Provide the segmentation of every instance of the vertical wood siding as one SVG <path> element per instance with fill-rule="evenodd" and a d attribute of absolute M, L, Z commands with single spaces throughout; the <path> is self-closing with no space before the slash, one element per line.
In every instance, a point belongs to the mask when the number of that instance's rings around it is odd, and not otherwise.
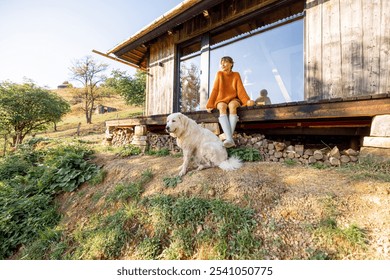
<path fill-rule="evenodd" d="M 147 80 L 147 88 L 146 111 L 146 115 L 168 114 L 173 111 L 174 66 L 174 53 L 175 49 L 174 44 L 174 36 L 167 35 L 162 37 L 150 47 L 149 66 L 149 74 Z"/>
<path fill-rule="evenodd" d="M 345 97 L 378 94 L 390 91 L 389 65 L 390 61 L 390 1 L 386 0 L 307 0 L 306 4 L 305 35 L 305 48 L 306 56 L 305 61 L 306 77 L 305 94 L 307 99 L 324 99 L 338 97 Z"/>

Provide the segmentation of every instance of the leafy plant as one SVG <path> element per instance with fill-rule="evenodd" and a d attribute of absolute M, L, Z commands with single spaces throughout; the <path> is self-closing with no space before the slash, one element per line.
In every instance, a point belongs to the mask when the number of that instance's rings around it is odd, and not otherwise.
<path fill-rule="evenodd" d="M 138 155 L 142 153 L 141 149 L 140 148 L 133 145 L 126 145 L 119 151 L 118 155 L 120 155 L 122 157 L 126 157 L 134 155 Z"/>
<path fill-rule="evenodd" d="M 166 188 L 171 187 L 176 187 L 180 182 L 181 184 L 182 180 L 180 176 L 176 176 L 174 177 L 164 177 L 163 179 L 163 183 Z"/>
<path fill-rule="evenodd" d="M 60 216 L 53 205 L 52 198 L 50 195 L 44 194 L 37 194 L 26 196 L 23 189 L 14 188 L 9 185 L 0 184 L 0 259 L 4 259 L 10 255 L 19 245 L 28 243 L 33 240 L 38 236 L 39 232 L 44 230 L 48 227 L 54 226 L 59 220 Z"/>
<path fill-rule="evenodd" d="M 0 258 L 6 258 L 17 248 L 22 244 L 29 244 L 37 238 L 44 232 L 57 224 L 60 218 L 54 203 L 54 195 L 64 191 L 73 191 L 82 183 L 90 179 L 99 169 L 87 161 L 92 151 L 78 145 L 63 145 L 36 151 L 34 147 L 35 143 L 28 143 L 21 146 L 14 155 L 4 158 L 0 163 L 0 170 L 3 175 L 0 180 Z M 20 167 L 26 168 L 23 172 Z"/>
<path fill-rule="evenodd" d="M 294 159 L 286 159 L 283 163 L 285 164 L 283 165 L 290 166 L 296 166 L 298 164 L 297 161 L 292 160 Z"/>
<path fill-rule="evenodd" d="M 92 152 L 77 146 L 68 146 L 66 147 L 61 147 L 58 149 L 50 152 L 47 157 L 46 164 L 48 165 L 42 176 L 37 183 L 41 188 L 45 188 L 47 186 L 55 193 L 61 191 L 74 191 L 78 186 L 94 177 L 98 173 L 99 169 L 96 165 L 91 164 L 85 160 Z"/>
<path fill-rule="evenodd" d="M 147 153 L 149 155 L 159 156 L 163 157 L 161 156 L 166 156 L 170 155 L 170 153 L 169 149 L 165 148 L 161 148 L 163 149 L 155 150 L 148 150 Z"/>
<path fill-rule="evenodd" d="M 258 161 L 262 160 L 259 150 L 253 148 L 239 147 L 241 148 L 236 148 L 228 149 L 228 153 L 229 157 L 232 156 L 234 156 L 244 161 L 250 161 L 248 162 Z"/>

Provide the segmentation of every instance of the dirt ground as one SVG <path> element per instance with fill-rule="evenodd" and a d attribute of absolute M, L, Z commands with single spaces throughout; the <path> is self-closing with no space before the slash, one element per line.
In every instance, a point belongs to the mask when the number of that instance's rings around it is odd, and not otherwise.
<path fill-rule="evenodd" d="M 390 259 L 390 184 L 385 182 L 352 179 L 348 173 L 332 169 L 317 169 L 305 166 L 289 166 L 279 163 L 259 162 L 245 164 L 240 170 L 227 172 L 215 168 L 187 173 L 176 187 L 164 187 L 163 178 L 177 176 L 182 159 L 175 157 L 137 156 L 122 158 L 109 154 L 98 154 L 95 160 L 98 165 L 103 167 L 107 172 L 104 182 L 96 186 L 83 186 L 80 191 L 84 192 L 81 200 L 74 204 L 62 205 L 62 211 L 66 213 L 65 219 L 68 229 L 83 220 L 83 213 L 99 206 L 99 202 L 94 201 L 90 198 L 99 192 L 108 194 L 119 182 L 130 182 L 139 178 L 141 173 L 150 168 L 154 176 L 152 181 L 147 184 L 143 196 L 159 193 L 175 195 L 195 196 L 212 199 L 222 199 L 244 207 L 255 209 L 258 224 L 256 233 L 262 240 L 265 259 L 308 259 L 313 257 L 314 251 L 321 249 L 313 233 L 315 228 L 325 219 L 330 216 L 336 220 L 338 228 L 346 228 L 354 224 L 363 230 L 367 237 L 367 247 L 364 251 L 360 250 L 345 252 L 342 259 Z M 336 241 L 325 246 L 328 253 L 340 246 Z"/>

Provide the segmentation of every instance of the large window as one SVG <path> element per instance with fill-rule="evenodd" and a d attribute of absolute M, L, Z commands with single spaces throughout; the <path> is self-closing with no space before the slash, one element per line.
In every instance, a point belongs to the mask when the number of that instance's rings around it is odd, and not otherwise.
<path fill-rule="evenodd" d="M 180 88 L 179 107 L 182 112 L 205 110 L 201 95 L 203 85 L 207 85 L 208 95 L 212 88 L 215 75 L 219 69 L 220 58 L 224 56 L 231 56 L 235 62 L 233 70 L 239 72 L 243 81 L 246 90 L 251 99 L 256 100 L 260 95 L 261 90 L 266 89 L 272 104 L 304 100 L 303 53 L 303 19 L 292 20 L 274 24 L 223 41 L 216 39 L 220 34 L 212 35 L 201 42 L 212 42 L 211 46 L 202 46 L 200 40 L 196 43 L 179 48 L 180 58 Z M 207 49 L 206 52 L 201 53 L 200 48 Z M 206 75 L 201 71 L 207 71 Z"/>
<path fill-rule="evenodd" d="M 220 58 L 224 56 L 231 56 L 235 62 L 233 70 L 239 72 L 243 81 L 246 90 L 249 96 L 254 100 L 259 97 L 259 93 L 263 89 L 267 90 L 272 103 L 282 103 L 303 100 L 304 96 L 303 57 L 303 20 L 298 20 L 291 23 L 282 25 L 246 38 L 241 39 L 232 43 L 219 46 L 211 46 L 210 59 L 210 68 L 211 80 L 213 81 L 216 73 L 219 69 Z M 212 82 L 210 82 L 210 91 L 212 87 Z"/>

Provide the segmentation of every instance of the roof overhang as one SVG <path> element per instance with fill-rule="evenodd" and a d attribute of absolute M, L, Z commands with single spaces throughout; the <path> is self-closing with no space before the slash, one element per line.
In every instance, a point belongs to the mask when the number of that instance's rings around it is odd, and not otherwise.
<path fill-rule="evenodd" d="M 147 66 L 145 62 L 146 55 L 148 50 L 147 46 L 149 42 L 170 31 L 175 27 L 183 23 L 189 19 L 198 15 L 204 11 L 224 1 L 225 0 L 185 0 L 174 8 L 164 14 L 129 38 L 120 43 L 111 49 L 105 54 L 97 51 L 93 51 L 104 56 L 127 64 L 131 66 L 145 70 Z"/>

